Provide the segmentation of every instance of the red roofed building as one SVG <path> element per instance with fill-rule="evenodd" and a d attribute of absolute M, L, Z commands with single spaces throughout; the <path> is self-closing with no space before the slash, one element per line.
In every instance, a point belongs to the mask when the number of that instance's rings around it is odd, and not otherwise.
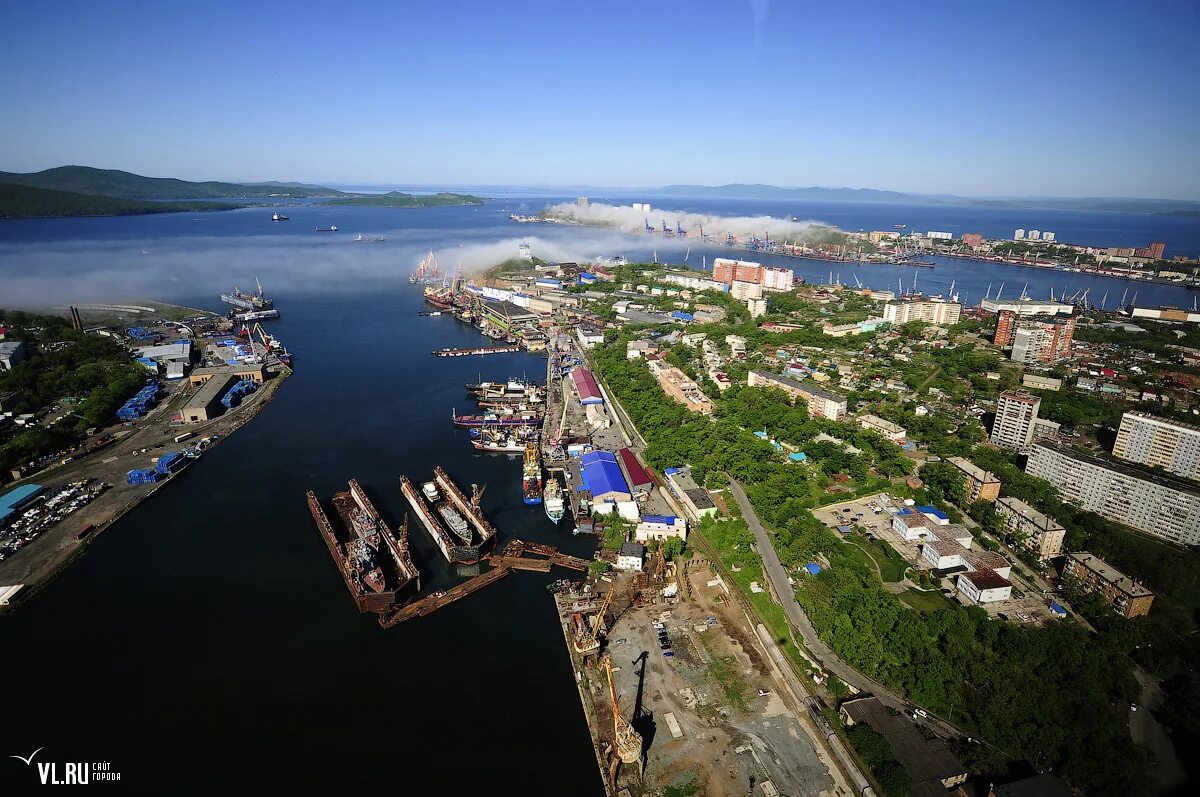
<path fill-rule="evenodd" d="M 585 368 L 575 368 L 571 373 L 572 380 L 580 399 L 581 405 L 603 404 L 603 396 L 591 371 Z"/>
<path fill-rule="evenodd" d="M 625 470 L 630 485 L 635 492 L 648 492 L 653 486 L 652 476 L 646 467 L 641 464 L 632 450 L 627 447 L 621 449 L 618 453 L 619 458 Z"/>

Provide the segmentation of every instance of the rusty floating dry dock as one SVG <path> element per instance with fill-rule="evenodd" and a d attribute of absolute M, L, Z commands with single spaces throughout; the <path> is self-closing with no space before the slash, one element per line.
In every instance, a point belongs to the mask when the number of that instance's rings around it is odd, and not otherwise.
<path fill-rule="evenodd" d="M 311 490 L 306 493 L 311 514 L 359 611 L 384 614 L 406 601 L 420 589 L 419 573 L 408 551 L 407 518 L 397 533 L 393 533 L 383 521 L 361 487 L 354 479 L 349 482 L 350 489 L 333 495 L 332 502 L 344 525 L 348 540 L 355 535 L 350 515 L 355 509 L 361 510 L 376 524 L 382 541 L 392 556 L 392 564 L 385 569 L 386 589 L 378 593 L 365 588 L 346 553 L 345 544 L 340 539 L 315 493 Z"/>
<path fill-rule="evenodd" d="M 381 627 L 388 628 L 411 619 L 425 616 L 508 575 L 511 569 L 503 565 L 483 573 L 444 592 L 437 592 L 409 604 L 387 616 L 381 616 L 379 620 Z"/>

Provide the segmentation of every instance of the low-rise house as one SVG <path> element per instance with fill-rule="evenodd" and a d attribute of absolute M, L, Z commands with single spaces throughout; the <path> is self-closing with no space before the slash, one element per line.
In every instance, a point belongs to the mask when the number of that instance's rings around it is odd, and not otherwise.
<path fill-rule="evenodd" d="M 643 564 L 645 553 L 645 546 L 636 542 L 627 542 L 622 544 L 619 550 L 615 567 L 620 570 L 630 570 L 641 571 Z"/>
<path fill-rule="evenodd" d="M 1007 600 L 1011 597 L 1012 584 L 1007 579 L 990 570 L 964 572 L 957 577 L 956 588 L 973 603 L 978 604 L 989 603 Z"/>

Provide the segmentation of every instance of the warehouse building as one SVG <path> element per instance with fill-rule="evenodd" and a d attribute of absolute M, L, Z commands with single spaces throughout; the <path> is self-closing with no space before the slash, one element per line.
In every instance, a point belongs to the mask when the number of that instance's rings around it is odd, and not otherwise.
<path fill-rule="evenodd" d="M 43 493 L 45 489 L 43 486 L 35 484 L 26 484 L 9 491 L 0 496 L 0 528 L 6 528 L 16 517 L 18 512 L 25 507 Z"/>
<path fill-rule="evenodd" d="M 231 372 L 221 375 L 215 375 L 204 382 L 192 397 L 185 404 L 182 410 L 182 417 L 185 423 L 198 423 L 205 422 L 222 414 L 225 408 L 221 400 L 231 385 L 238 380 Z"/>
<path fill-rule="evenodd" d="M 581 476 L 583 484 L 581 488 L 591 493 L 593 504 L 626 502 L 633 499 L 616 458 L 610 451 L 592 451 L 581 455 Z"/>
<path fill-rule="evenodd" d="M 604 399 L 596 380 L 591 371 L 585 368 L 577 367 L 571 371 L 571 377 L 582 406 L 604 404 Z"/>
<path fill-rule="evenodd" d="M 690 467 L 682 468 L 667 468 L 664 472 L 670 493 L 681 501 L 694 520 L 698 523 L 703 517 L 717 515 L 717 509 L 708 492 L 697 484 L 691 475 Z"/>
<path fill-rule="evenodd" d="M 635 494 L 647 494 L 653 489 L 653 477 L 637 458 L 632 450 L 627 447 L 619 450 L 618 455 L 628 478 L 628 482 Z"/>
<path fill-rule="evenodd" d="M 232 375 L 240 379 L 250 379 L 257 384 L 262 384 L 265 380 L 265 370 L 263 364 L 249 363 L 232 366 L 207 366 L 194 369 L 189 376 L 189 382 L 193 387 L 204 384 L 216 376 Z"/>

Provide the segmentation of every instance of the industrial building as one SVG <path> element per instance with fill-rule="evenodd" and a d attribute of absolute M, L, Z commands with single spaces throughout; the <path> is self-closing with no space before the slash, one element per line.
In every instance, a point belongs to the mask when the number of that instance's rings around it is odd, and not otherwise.
<path fill-rule="evenodd" d="M 647 494 L 653 489 L 653 478 L 649 471 L 642 464 L 631 449 L 627 447 L 618 450 L 618 455 L 630 485 L 634 494 Z"/>
<path fill-rule="evenodd" d="M 263 365 L 258 363 L 245 363 L 236 365 L 195 367 L 188 377 L 190 385 L 195 386 L 201 385 L 218 376 L 232 375 L 240 379 L 249 379 L 260 385 L 265 381 L 265 369 Z"/>
<path fill-rule="evenodd" d="M 622 544 L 619 550 L 615 567 L 619 570 L 624 570 L 641 571 L 643 564 L 645 553 L 645 546 L 636 542 L 627 542 Z"/>
<path fill-rule="evenodd" d="M 1123 414 L 1112 453 L 1117 458 L 1149 467 L 1160 467 L 1176 475 L 1191 479 L 1200 479 L 1200 426 L 1129 410 Z"/>
<path fill-rule="evenodd" d="M 967 781 L 968 770 L 952 753 L 944 740 L 937 737 L 928 740 L 910 719 L 884 705 L 874 695 L 849 698 L 841 703 L 839 711 L 846 726 L 851 727 L 857 723 L 864 723 L 884 738 L 896 759 L 904 768 L 911 784 L 909 793 L 915 797 L 928 797 L 932 795 L 947 795 Z"/>
<path fill-rule="evenodd" d="M 798 397 L 806 402 L 810 417 L 823 417 L 832 420 L 839 420 L 845 416 L 847 409 L 847 400 L 844 396 L 796 381 L 780 375 L 760 370 L 751 370 L 748 375 L 748 386 L 763 386 L 782 390 L 788 394 L 793 404 Z"/>
<path fill-rule="evenodd" d="M 1062 386 L 1062 380 L 1058 378 L 1049 377 L 1028 373 L 1022 375 L 1022 386 L 1028 388 L 1052 391 L 1058 392 Z"/>
<path fill-rule="evenodd" d="M 1041 402 L 1040 398 L 1022 390 L 1002 392 L 998 400 L 994 423 L 989 440 L 997 446 L 1023 452 L 1027 450 L 1034 440 L 1034 425 Z"/>
<path fill-rule="evenodd" d="M 582 455 L 580 465 L 582 484 L 579 489 L 586 490 L 591 493 L 593 504 L 626 502 L 632 500 L 632 496 L 616 458 L 612 453 L 605 451 L 592 451 Z"/>
<path fill-rule="evenodd" d="M 1065 534 L 1065 528 L 1056 521 L 1016 497 L 1007 496 L 996 501 L 996 512 L 1003 522 L 1006 532 L 1018 540 L 1019 544 L 1033 552 L 1042 561 L 1060 554 Z"/>
<path fill-rule="evenodd" d="M 979 499 L 993 502 L 998 499 L 1001 482 L 994 474 L 979 467 L 962 457 L 951 457 L 946 460 L 958 469 L 964 475 L 964 497 L 968 505 Z"/>
<path fill-rule="evenodd" d="M 684 518 L 673 516 L 646 515 L 642 518 L 635 531 L 635 540 L 643 543 L 653 540 L 661 541 L 671 537 L 675 537 L 686 541 L 687 533 L 687 524 Z"/>
<path fill-rule="evenodd" d="M 1069 555 L 1064 566 L 1063 576 L 1073 580 L 1086 592 L 1098 591 L 1118 613 L 1129 618 L 1147 615 L 1154 599 L 1153 592 L 1103 561 L 1087 552 L 1078 552 Z"/>
<path fill-rule="evenodd" d="M 584 406 L 604 404 L 604 400 L 596 379 L 589 369 L 578 367 L 571 370 L 571 378 L 580 402 Z"/>
<path fill-rule="evenodd" d="M 690 466 L 682 468 L 667 468 L 664 473 L 670 493 L 683 503 L 686 510 L 690 512 L 694 521 L 699 522 L 705 517 L 717 514 L 717 509 L 707 490 L 700 487 L 691 476 Z"/>
<path fill-rule="evenodd" d="M 538 314 L 507 300 L 491 302 L 483 302 L 481 307 L 484 320 L 489 324 L 509 332 L 512 332 L 523 326 L 536 323 L 538 319 Z"/>
<path fill-rule="evenodd" d="M 16 517 L 18 512 L 33 501 L 46 490 L 43 486 L 36 484 L 26 484 L 9 491 L 0 496 L 0 528 L 6 528 Z"/>
<path fill-rule="evenodd" d="M 1104 460 L 1075 450 L 1038 443 L 1033 445 L 1026 464 L 1026 472 L 1049 482 L 1057 489 L 1063 499 L 1081 508 L 1171 542 L 1182 545 L 1200 545 L 1200 489 L 1194 484 L 1143 469 Z"/>
<path fill-rule="evenodd" d="M 225 408 L 221 401 L 230 387 L 239 380 L 230 372 L 225 374 L 214 375 L 202 384 L 196 392 L 184 405 L 181 412 L 183 421 L 187 423 L 196 423 L 205 422 L 222 414 Z"/>
<path fill-rule="evenodd" d="M 27 358 L 27 352 L 24 342 L 20 341 L 0 341 L 0 371 L 6 371 L 11 370 L 18 364 Z"/>

